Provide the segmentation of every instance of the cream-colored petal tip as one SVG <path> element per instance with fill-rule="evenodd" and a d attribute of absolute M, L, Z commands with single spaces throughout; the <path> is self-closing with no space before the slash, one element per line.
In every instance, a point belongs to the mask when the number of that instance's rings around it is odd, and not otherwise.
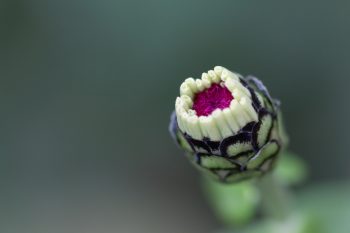
<path fill-rule="evenodd" d="M 225 81 L 229 79 L 234 79 L 232 80 L 238 81 L 239 79 L 237 75 L 231 71 L 225 68 L 224 68 L 221 75 L 221 79 Z"/>
<path fill-rule="evenodd" d="M 186 95 L 192 98 L 194 94 L 190 88 L 187 84 L 187 82 L 186 84 L 185 82 L 181 84 L 180 87 L 180 93 L 181 97 L 182 95 Z"/>
<path fill-rule="evenodd" d="M 220 76 L 217 75 L 213 70 L 209 70 L 208 73 L 209 78 L 210 76 L 211 81 L 215 83 L 219 83 L 221 80 Z"/>
<path fill-rule="evenodd" d="M 226 69 L 224 67 L 220 66 L 215 66 L 214 68 L 214 72 L 215 72 L 217 76 L 221 76 L 221 74 L 223 70 L 224 69 Z"/>
<path fill-rule="evenodd" d="M 207 73 L 202 73 L 201 79 L 202 81 L 202 83 L 205 88 L 209 88 L 211 85 L 211 79 L 209 78 Z"/>
<path fill-rule="evenodd" d="M 187 95 L 183 95 L 180 97 L 183 102 L 187 104 L 186 105 L 189 107 L 192 107 L 193 103 L 192 99 L 188 96 Z"/>
<path fill-rule="evenodd" d="M 202 91 L 206 88 L 205 87 L 202 80 L 201 79 L 197 79 L 195 80 L 197 88 L 200 93 Z"/>
<path fill-rule="evenodd" d="M 221 75 L 222 80 L 226 81 L 225 80 L 229 77 L 229 71 L 227 69 L 223 69 Z"/>
<path fill-rule="evenodd" d="M 196 83 L 194 79 L 190 77 L 191 78 L 187 78 L 185 81 L 185 82 L 190 88 L 194 93 L 198 91 L 198 89 Z"/>

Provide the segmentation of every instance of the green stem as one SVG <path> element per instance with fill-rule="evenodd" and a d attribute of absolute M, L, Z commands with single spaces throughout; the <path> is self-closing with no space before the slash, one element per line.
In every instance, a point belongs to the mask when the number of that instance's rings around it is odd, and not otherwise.
<path fill-rule="evenodd" d="M 268 174 L 258 180 L 256 184 L 260 191 L 261 201 L 264 214 L 268 216 L 272 217 L 276 219 L 282 220 L 288 217 L 288 216 L 291 211 L 291 206 L 292 202 L 291 200 L 291 196 L 287 189 L 279 183 L 273 175 L 274 174 Z"/>

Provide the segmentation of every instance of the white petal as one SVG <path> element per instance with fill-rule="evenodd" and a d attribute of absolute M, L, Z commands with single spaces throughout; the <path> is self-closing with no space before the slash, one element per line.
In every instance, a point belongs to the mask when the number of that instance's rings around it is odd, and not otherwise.
<path fill-rule="evenodd" d="M 239 101 L 241 100 L 241 98 L 245 97 L 250 99 L 250 97 L 245 94 L 247 93 L 245 93 L 239 89 L 237 88 L 235 88 L 232 93 L 233 97 Z"/>
<path fill-rule="evenodd" d="M 221 80 L 222 79 L 218 76 L 216 74 L 213 70 L 209 70 L 208 73 L 208 74 L 210 78 L 213 83 L 219 83 Z"/>
<path fill-rule="evenodd" d="M 240 82 L 235 80 L 231 78 L 227 78 L 225 82 L 225 86 L 232 92 L 236 89 L 237 89 L 241 92 L 246 96 L 251 97 L 251 95 L 248 89 L 243 86 Z"/>
<path fill-rule="evenodd" d="M 205 87 L 201 79 L 197 79 L 195 80 L 197 88 L 199 92 L 203 91 L 205 88 Z"/>
<path fill-rule="evenodd" d="M 235 117 L 235 119 L 241 128 L 243 128 L 246 124 L 250 122 L 249 116 L 247 115 L 242 107 L 238 102 L 237 99 L 233 99 L 235 100 L 232 100 L 230 108 L 233 116 Z"/>
<path fill-rule="evenodd" d="M 189 135 L 191 135 L 194 139 L 198 140 L 202 140 L 203 138 L 203 134 L 202 136 L 201 130 L 199 126 L 199 120 L 197 116 L 190 116 L 188 119 L 188 124 L 187 122 L 189 129 Z"/>
<path fill-rule="evenodd" d="M 214 71 L 218 77 L 221 77 L 221 72 L 222 74 L 223 69 L 226 69 L 224 67 L 220 66 L 215 66 L 214 69 Z"/>
<path fill-rule="evenodd" d="M 215 123 L 212 116 L 210 115 L 208 116 L 199 118 L 200 126 L 204 135 L 214 141 L 218 141 L 221 140 L 221 135 L 218 128 Z"/>
<path fill-rule="evenodd" d="M 181 97 L 182 95 L 186 95 L 190 97 L 191 98 L 192 98 L 194 94 L 187 84 L 185 82 L 181 84 L 180 89 L 180 93 Z"/>
<path fill-rule="evenodd" d="M 192 78 L 187 78 L 185 81 L 185 82 L 189 87 L 192 91 L 194 93 L 198 92 L 197 86 L 195 80 Z"/>
<path fill-rule="evenodd" d="M 258 115 L 254 108 L 253 109 L 252 102 L 245 97 L 243 97 L 240 101 L 240 105 L 242 106 L 244 110 L 249 116 L 251 121 L 255 121 L 258 122 Z"/>
<path fill-rule="evenodd" d="M 188 108 L 187 109 L 191 108 L 193 106 L 193 102 L 191 98 L 190 97 L 186 95 L 183 95 L 180 97 L 183 102 L 185 103 Z"/>
<path fill-rule="evenodd" d="M 183 128 L 183 132 L 186 132 L 188 135 L 190 131 L 188 121 L 189 116 L 187 112 L 183 112 L 180 116 L 181 117 L 182 125 L 184 129 Z"/>
<path fill-rule="evenodd" d="M 201 80 L 202 78 L 202 82 L 205 87 L 205 88 L 209 88 L 211 86 L 211 82 L 210 78 L 209 78 L 207 73 L 202 73 Z"/>
<path fill-rule="evenodd" d="M 183 112 L 176 110 L 176 113 L 178 125 L 180 129 L 182 132 L 186 132 L 186 129 L 184 125 L 184 119 L 183 115 L 182 115 L 184 111 Z"/>
<path fill-rule="evenodd" d="M 238 132 L 240 128 L 233 115 L 230 109 L 231 108 L 226 108 L 223 110 L 223 114 L 225 119 L 228 124 L 228 125 L 233 133 L 237 133 Z"/>
<path fill-rule="evenodd" d="M 219 130 L 222 137 L 223 138 L 225 138 L 232 135 L 230 128 L 227 123 L 222 112 L 222 110 L 218 109 L 216 109 L 212 114 L 213 118 L 215 121 L 216 125 L 217 125 Z"/>

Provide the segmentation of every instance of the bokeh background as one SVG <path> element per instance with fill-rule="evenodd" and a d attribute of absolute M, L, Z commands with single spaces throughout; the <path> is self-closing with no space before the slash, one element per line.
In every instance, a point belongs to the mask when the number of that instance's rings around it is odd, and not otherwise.
<path fill-rule="evenodd" d="M 234 0 L 211 1 L 207 0 L 179 1 L 152 0 L 146 1 L 102 0 L 98 1 L 82 0 L 0 0 L 0 153 L 1 195 L 0 232 L 52 233 L 61 232 L 153 232 L 212 232 L 220 226 L 207 204 L 201 191 L 198 174 L 183 157 L 168 135 L 167 126 L 179 85 L 183 79 L 192 76 L 196 78 L 216 65 L 222 65 L 245 75 L 252 74 L 261 78 L 269 88 L 273 96 L 281 99 L 287 127 L 291 140 L 290 148 L 306 160 L 310 169 L 308 184 L 345 180 L 349 178 L 349 123 L 350 113 L 348 92 L 350 83 L 350 2 L 337 0 L 286 1 Z"/>

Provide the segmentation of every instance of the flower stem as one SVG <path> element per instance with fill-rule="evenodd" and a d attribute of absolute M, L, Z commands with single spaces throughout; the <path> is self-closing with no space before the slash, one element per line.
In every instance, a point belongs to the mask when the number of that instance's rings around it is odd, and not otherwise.
<path fill-rule="evenodd" d="M 260 191 L 261 200 L 261 204 L 263 213 L 266 217 L 270 217 L 274 218 L 278 220 L 283 220 L 288 217 L 291 211 L 291 206 L 292 202 L 291 195 L 285 186 L 278 182 L 278 180 L 271 174 L 267 174 L 255 183 Z"/>

